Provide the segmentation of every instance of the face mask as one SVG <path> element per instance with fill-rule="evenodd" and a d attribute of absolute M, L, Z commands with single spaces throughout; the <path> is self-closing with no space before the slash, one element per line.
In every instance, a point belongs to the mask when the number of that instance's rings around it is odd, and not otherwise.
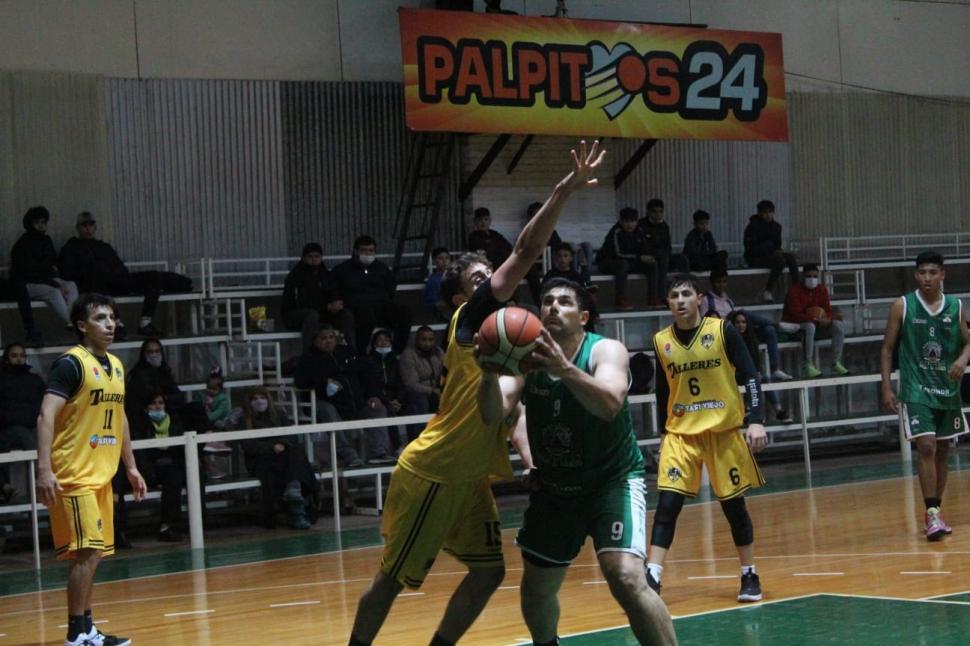
<path fill-rule="evenodd" d="M 162 359 L 161 355 L 146 355 L 145 358 L 146 362 L 151 366 L 155 368 L 161 367 L 162 363 Z"/>
<path fill-rule="evenodd" d="M 392 350 L 392 348 L 390 347 L 377 347 L 373 349 L 380 355 L 385 355 L 389 354 Z"/>
<path fill-rule="evenodd" d="M 359 255 L 358 257 L 361 264 L 365 266 L 368 266 L 372 264 L 377 257 L 374 255 Z"/>
<path fill-rule="evenodd" d="M 164 410 L 158 410 L 152 409 L 148 410 L 148 414 L 151 419 L 156 422 L 160 422 L 167 416 L 167 412 Z"/>
<path fill-rule="evenodd" d="M 815 289 L 819 284 L 819 279 L 810 277 L 805 279 L 805 286 L 809 289 Z"/>
<path fill-rule="evenodd" d="M 329 397 L 333 397 L 337 393 L 339 389 L 337 384 L 331 383 L 326 384 L 326 395 Z"/>
<path fill-rule="evenodd" d="M 265 412 L 268 408 L 269 403 L 268 400 L 262 399 L 253 399 L 250 403 L 251 407 L 254 412 L 261 413 Z"/>

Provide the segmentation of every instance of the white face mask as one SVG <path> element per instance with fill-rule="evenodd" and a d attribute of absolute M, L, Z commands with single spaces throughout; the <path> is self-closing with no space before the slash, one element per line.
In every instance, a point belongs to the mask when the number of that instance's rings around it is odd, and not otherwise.
<path fill-rule="evenodd" d="M 815 289 L 819 284 L 819 278 L 815 277 L 809 277 L 805 278 L 805 288 L 811 289 Z"/>
<path fill-rule="evenodd" d="M 359 255 L 358 257 L 361 264 L 365 266 L 368 266 L 372 264 L 377 257 L 374 255 Z"/>
<path fill-rule="evenodd" d="M 146 355 L 145 359 L 148 364 L 153 367 L 158 368 L 162 365 L 162 357 L 159 355 Z"/>
<path fill-rule="evenodd" d="M 261 413 L 265 412 L 268 408 L 269 403 L 267 399 L 258 398 L 251 400 L 250 405 L 254 412 Z"/>
<path fill-rule="evenodd" d="M 377 347 L 373 349 L 380 355 L 385 355 L 389 354 L 392 350 L 392 348 L 390 347 Z"/>

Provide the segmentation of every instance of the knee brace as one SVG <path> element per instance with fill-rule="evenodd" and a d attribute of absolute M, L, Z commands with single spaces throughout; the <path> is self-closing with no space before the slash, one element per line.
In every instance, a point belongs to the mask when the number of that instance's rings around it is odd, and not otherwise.
<path fill-rule="evenodd" d="M 685 495 L 669 491 L 660 491 L 658 505 L 655 514 L 651 537 L 651 544 L 668 550 L 672 543 L 676 526 L 676 522 L 683 506 Z"/>
<path fill-rule="evenodd" d="M 722 510 L 730 525 L 733 539 L 736 546 L 741 547 L 749 545 L 753 543 L 753 526 L 743 497 L 739 497 L 728 500 L 721 501 Z"/>

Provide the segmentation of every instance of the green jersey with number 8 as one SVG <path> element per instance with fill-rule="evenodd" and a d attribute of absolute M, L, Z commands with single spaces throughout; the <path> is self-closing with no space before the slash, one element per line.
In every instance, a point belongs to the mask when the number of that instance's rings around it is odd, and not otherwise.
<path fill-rule="evenodd" d="M 962 305 L 958 298 L 945 295 L 935 312 L 931 312 L 917 291 L 903 297 L 904 310 L 899 343 L 900 402 L 916 403 L 939 409 L 958 409 L 962 406 L 960 394 L 960 381 L 951 380 L 948 375 L 949 368 L 959 356 L 963 347 L 961 331 Z"/>

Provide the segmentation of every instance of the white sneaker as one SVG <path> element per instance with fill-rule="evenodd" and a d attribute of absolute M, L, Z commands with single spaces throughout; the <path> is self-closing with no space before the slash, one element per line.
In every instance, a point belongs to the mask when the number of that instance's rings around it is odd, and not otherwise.
<path fill-rule="evenodd" d="M 118 637 L 111 635 L 106 635 L 100 632 L 96 626 L 93 626 L 91 631 L 83 638 L 88 640 L 80 643 L 92 646 L 130 646 L 132 639 L 125 637 Z"/>
<path fill-rule="evenodd" d="M 763 302 L 768 303 L 774 303 L 774 298 L 772 292 L 768 290 L 765 290 L 762 295 Z"/>
<path fill-rule="evenodd" d="M 789 381 L 793 380 L 793 376 L 787 373 L 780 369 L 776 369 L 772 374 L 772 378 L 777 381 Z"/>
<path fill-rule="evenodd" d="M 94 643 L 89 640 L 90 635 L 81 634 L 74 640 L 65 640 L 64 646 L 94 646 Z"/>

